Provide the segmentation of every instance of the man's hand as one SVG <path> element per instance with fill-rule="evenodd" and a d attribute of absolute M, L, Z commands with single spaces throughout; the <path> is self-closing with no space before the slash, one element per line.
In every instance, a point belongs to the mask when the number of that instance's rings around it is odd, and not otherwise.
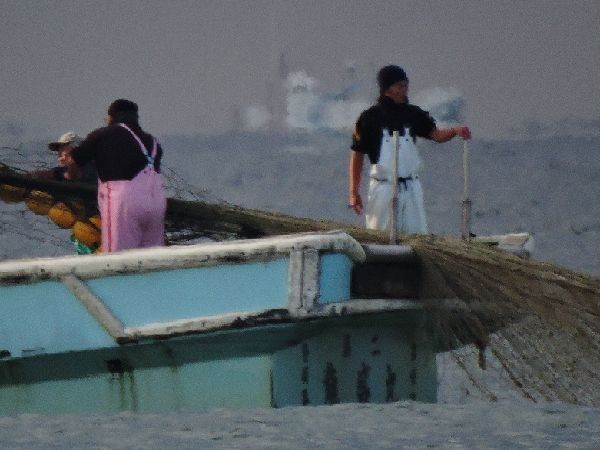
<path fill-rule="evenodd" d="M 358 215 L 362 214 L 363 209 L 363 205 L 361 197 L 359 193 L 355 193 L 350 195 L 349 207 L 351 207 L 355 212 Z"/>
<path fill-rule="evenodd" d="M 457 136 L 465 140 L 470 139 L 471 137 L 471 132 L 469 128 L 460 124 L 459 126 L 443 128 L 440 129 L 436 128 L 431 132 L 430 137 L 432 140 L 438 143 L 442 143 L 447 142 Z"/>
<path fill-rule="evenodd" d="M 457 126 L 459 127 L 455 127 L 456 135 L 463 139 L 463 140 L 467 140 L 471 138 L 471 132 L 469 128 L 465 126 Z"/>

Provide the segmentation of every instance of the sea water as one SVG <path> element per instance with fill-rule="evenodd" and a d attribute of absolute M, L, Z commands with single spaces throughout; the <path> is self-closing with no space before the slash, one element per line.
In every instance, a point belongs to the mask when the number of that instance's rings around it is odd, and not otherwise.
<path fill-rule="evenodd" d="M 127 412 L 111 415 L 46 416 L 26 414 L 13 417 L 0 417 L 0 447 L 29 449 L 40 448 L 244 448 L 298 449 L 311 448 L 560 448 L 599 448 L 600 408 L 557 403 L 527 401 L 499 372 L 488 376 L 485 386 L 492 391 L 484 392 L 445 355 L 439 355 L 439 404 L 404 402 L 383 405 L 369 404 L 346 404 L 333 406 L 238 410 L 219 409 L 200 412 L 183 412 L 160 414 L 142 414 Z M 35 216 L 22 204 L 0 203 L 0 259 L 72 254 L 68 230 L 58 230 L 47 217 Z M 583 254 L 582 259 L 575 261 L 569 246 L 574 242 L 581 248 L 599 248 L 600 232 L 588 221 L 589 208 L 582 211 L 577 198 L 562 202 L 563 214 L 576 225 L 564 229 L 564 241 L 554 242 L 568 258 L 563 262 L 594 272 L 600 265 Z M 533 213 L 527 216 L 529 223 L 519 223 L 527 231 L 547 229 L 546 215 Z M 503 211 L 488 203 L 479 207 L 481 217 L 475 217 L 475 224 L 496 214 L 501 219 Z M 19 155 L 4 148 L 1 160 L 19 164 Z M 571 174 L 573 179 L 585 178 L 590 170 L 589 165 L 580 165 L 583 174 Z M 519 199 L 504 198 L 499 191 L 499 204 L 512 204 Z M 429 202 L 435 217 L 437 204 L 444 203 L 438 198 Z M 204 187 L 202 176 L 188 181 Z M 47 156 L 37 158 L 47 165 L 53 164 Z M 177 163 L 177 157 L 165 157 L 166 163 Z M 529 186 L 532 193 L 540 190 L 535 186 Z M 181 159 L 189 163 L 187 152 Z M 487 183 L 495 183 L 488 173 Z M 43 146 L 38 146 L 39 154 L 43 153 Z M 30 153 L 25 159 L 31 164 Z M 211 186 L 216 192 L 219 186 Z"/>

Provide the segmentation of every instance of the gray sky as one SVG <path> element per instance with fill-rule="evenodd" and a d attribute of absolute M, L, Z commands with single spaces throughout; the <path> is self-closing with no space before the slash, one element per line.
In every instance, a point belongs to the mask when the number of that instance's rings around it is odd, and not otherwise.
<path fill-rule="evenodd" d="M 42 135 L 54 137 L 70 128 L 84 134 L 101 125 L 108 103 L 121 96 L 139 102 L 142 126 L 158 134 L 217 133 L 231 128 L 234 108 L 267 103 L 267 83 L 278 84 L 279 55 L 284 52 L 290 70 L 302 69 L 319 81 L 322 91 L 335 91 L 343 86 L 347 62 L 354 62 L 358 78 L 373 86 L 377 68 L 390 62 L 404 66 L 411 80 L 411 93 L 431 87 L 458 88 L 466 102 L 466 120 L 478 137 L 505 137 L 528 121 L 536 120 L 544 124 L 572 128 L 574 121 L 584 121 L 595 134 L 599 134 L 600 108 L 600 37 L 600 1 L 535 1 L 382 1 L 320 0 L 316 1 L 220 0 L 188 1 L 54 1 L 0 0 L 0 92 L 0 128 L 11 122 L 31 128 Z M 364 100 L 373 100 L 373 89 L 362 92 Z"/>

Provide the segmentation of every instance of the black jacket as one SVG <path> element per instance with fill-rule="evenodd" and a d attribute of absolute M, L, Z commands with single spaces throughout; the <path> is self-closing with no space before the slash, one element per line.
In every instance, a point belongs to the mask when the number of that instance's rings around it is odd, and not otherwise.
<path fill-rule="evenodd" d="M 385 96 L 378 100 L 377 104 L 362 112 L 357 120 L 353 134 L 352 150 L 368 155 L 371 163 L 376 164 L 379 158 L 383 129 L 387 128 L 389 132 L 399 131 L 402 136 L 406 127 L 410 128 L 410 133 L 413 138 L 419 137 L 430 139 L 431 133 L 436 127 L 435 121 L 428 113 L 417 106 L 408 103 L 398 104 Z"/>
<path fill-rule="evenodd" d="M 94 130 L 87 136 L 81 144 L 72 151 L 71 155 L 77 164 L 81 166 L 90 161 L 94 161 L 99 179 L 104 182 L 118 180 L 132 180 L 147 164 L 147 160 L 142 152 L 138 143 L 128 130 L 116 124 Z M 152 152 L 153 137 L 134 124 L 127 124 L 143 143 L 149 152 Z M 159 144 L 154 164 L 155 169 L 159 173 L 162 154 L 162 149 Z"/>

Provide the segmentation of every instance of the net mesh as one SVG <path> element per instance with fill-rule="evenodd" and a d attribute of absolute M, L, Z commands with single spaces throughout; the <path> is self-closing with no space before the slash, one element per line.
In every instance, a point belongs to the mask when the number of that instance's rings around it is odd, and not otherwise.
<path fill-rule="evenodd" d="M 541 262 L 526 260 L 474 243 L 468 243 L 455 239 L 431 236 L 423 236 L 407 239 L 418 254 L 424 271 L 424 285 L 428 291 L 422 294 L 431 299 L 443 297 L 460 299 L 461 307 L 455 311 L 436 308 L 434 300 L 427 301 L 438 328 L 438 336 L 448 348 L 459 348 L 469 344 L 481 370 L 486 368 L 488 358 L 495 359 L 523 397 L 532 400 L 556 400 L 596 406 L 600 403 L 600 279 Z M 453 350 L 455 357 L 460 360 L 460 351 Z M 486 390 L 484 377 L 478 383 Z"/>

